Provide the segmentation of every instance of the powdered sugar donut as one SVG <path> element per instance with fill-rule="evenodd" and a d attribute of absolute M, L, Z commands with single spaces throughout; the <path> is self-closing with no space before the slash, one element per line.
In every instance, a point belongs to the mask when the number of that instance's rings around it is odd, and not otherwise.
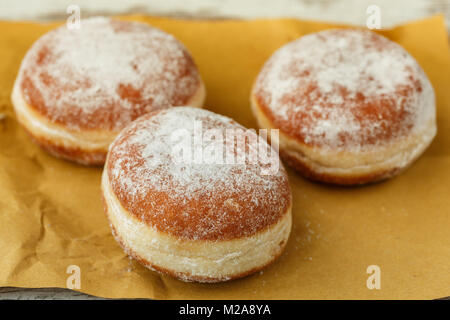
<path fill-rule="evenodd" d="M 436 133 L 435 98 L 433 88 L 424 72 L 413 57 L 400 46 L 384 37 L 370 31 L 351 29 L 336 29 L 310 34 L 288 44 L 276 51 L 263 67 L 255 82 L 251 96 L 252 108 L 260 126 L 266 128 L 278 128 L 280 132 L 280 154 L 287 162 L 305 176 L 315 180 L 346 185 L 367 183 L 391 177 L 410 165 L 430 144 Z"/>
<path fill-rule="evenodd" d="M 178 105 L 190 105 L 201 108 L 205 95 L 205 89 L 193 59 L 182 44 L 172 36 L 160 30 L 141 23 L 97 18 L 82 20 L 80 29 L 69 30 L 66 25 L 49 32 L 36 41 L 27 53 L 22 63 L 13 90 L 12 99 L 18 120 L 37 143 L 55 155 L 84 164 L 104 164 L 108 146 L 120 130 L 139 116 L 157 109 Z"/>
<path fill-rule="evenodd" d="M 216 282 L 242 277 L 258 270 L 275 260 L 284 249 L 291 229 L 291 193 L 286 173 L 276 154 L 277 170 L 264 172 L 267 162 L 253 161 L 248 157 L 243 161 L 230 161 L 244 150 L 269 148 L 265 140 L 250 140 L 243 149 L 238 147 L 237 138 L 244 137 L 245 129 L 233 120 L 202 109 L 178 107 L 155 111 L 138 119 L 122 131 L 111 145 L 102 179 L 104 206 L 116 239 L 128 254 L 150 269 L 169 274 L 185 281 Z M 192 149 L 190 155 L 207 154 L 206 150 L 212 146 L 217 150 L 223 150 L 223 156 L 214 159 L 228 159 L 223 161 L 178 160 L 175 156 L 178 144 Z M 216 135 L 215 142 L 198 143 L 198 133 L 205 138 L 211 128 Z M 233 130 L 236 140 L 225 139 L 228 130 Z"/>

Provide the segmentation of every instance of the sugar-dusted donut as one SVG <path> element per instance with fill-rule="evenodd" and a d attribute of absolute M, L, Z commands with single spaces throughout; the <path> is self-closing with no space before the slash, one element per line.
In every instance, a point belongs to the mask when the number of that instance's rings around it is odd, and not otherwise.
<path fill-rule="evenodd" d="M 141 23 L 100 18 L 82 20 L 80 29 L 69 30 L 66 26 L 62 26 L 46 34 L 37 40 L 29 50 L 23 60 L 13 89 L 12 100 L 18 120 L 37 143 L 55 155 L 84 164 L 104 164 L 109 144 L 123 127 L 141 115 L 157 109 L 178 105 L 190 105 L 201 108 L 205 95 L 205 89 L 193 59 L 183 45 L 172 36 L 158 29 Z"/>
<path fill-rule="evenodd" d="M 369 31 L 354 29 L 333 29 L 307 35 L 280 48 L 266 63 L 255 81 L 251 96 L 252 108 L 260 126 L 266 128 L 276 128 L 280 130 L 280 153 L 283 159 L 305 176 L 315 180 L 344 185 L 361 184 L 381 180 L 399 173 L 423 153 L 436 134 L 435 98 L 433 88 L 424 72 L 413 57 L 397 44 L 380 35 Z"/>
<path fill-rule="evenodd" d="M 239 278 L 257 271 L 274 261 L 282 252 L 287 242 L 291 227 L 291 193 L 286 173 L 276 154 L 277 170 L 263 171 L 267 164 L 247 156 L 245 161 L 229 161 L 240 152 L 261 147 L 266 150 L 269 145 L 263 140 L 250 140 L 243 149 L 225 138 L 227 130 L 238 130 L 234 137 L 242 137 L 246 129 L 229 118 L 205 110 L 188 107 L 178 107 L 154 111 L 136 120 L 121 132 L 111 145 L 102 178 L 102 189 L 105 210 L 115 237 L 127 254 L 150 269 L 171 275 L 185 281 L 216 282 Z M 215 129 L 223 137 L 212 140 L 223 152 L 223 157 L 211 158 L 207 161 L 183 161 L 175 157 L 178 144 L 192 148 L 192 155 L 204 152 L 212 142 L 198 144 L 198 132 L 205 136 L 208 129 Z M 229 159 L 222 161 L 210 161 L 211 159 Z"/>

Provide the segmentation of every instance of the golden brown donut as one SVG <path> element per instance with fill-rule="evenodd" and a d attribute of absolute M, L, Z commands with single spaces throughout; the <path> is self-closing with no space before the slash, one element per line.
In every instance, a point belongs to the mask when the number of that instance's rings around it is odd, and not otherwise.
<path fill-rule="evenodd" d="M 104 207 L 115 237 L 127 254 L 150 269 L 171 275 L 185 281 L 216 282 L 239 278 L 257 271 L 274 261 L 282 252 L 287 242 L 291 227 L 291 193 L 286 172 L 276 154 L 279 167 L 269 175 L 261 171 L 265 164 L 248 160 L 244 162 L 232 161 L 222 162 L 177 161 L 173 153 L 180 137 L 187 138 L 183 145 L 192 147 L 192 155 L 207 149 L 206 144 L 195 144 L 196 131 L 202 135 L 208 129 L 218 130 L 225 138 L 226 130 L 240 130 L 236 138 L 245 133 L 245 128 L 228 118 L 205 110 L 188 107 L 178 107 L 154 111 L 136 120 L 121 132 L 111 145 L 102 178 L 102 187 Z M 230 140 L 214 140 L 224 152 L 223 159 L 230 159 L 243 150 L 230 142 L 230 148 L 224 148 Z M 269 147 L 265 140 L 249 140 L 246 148 Z M 183 134 L 175 140 L 173 134 L 180 128 Z M 200 132 L 196 125 L 200 120 L 202 126 Z"/>
<path fill-rule="evenodd" d="M 260 127 L 280 129 L 280 154 L 285 161 L 303 175 L 314 180 L 343 185 L 363 184 L 389 178 L 403 170 L 422 154 L 436 134 L 435 96 L 431 83 L 415 59 L 397 44 L 373 32 L 355 29 L 333 29 L 307 35 L 280 48 L 264 65 L 254 84 L 251 96 L 252 109 Z"/>
<path fill-rule="evenodd" d="M 141 23 L 97 18 L 82 20 L 80 29 L 69 30 L 65 25 L 49 32 L 36 41 L 24 57 L 13 89 L 12 100 L 18 120 L 37 143 L 54 155 L 83 164 L 102 165 L 105 160 L 108 146 L 121 129 L 137 117 L 154 110 L 176 105 L 190 105 L 201 108 L 205 97 L 205 89 L 193 59 L 183 45 L 172 36 L 160 30 Z"/>

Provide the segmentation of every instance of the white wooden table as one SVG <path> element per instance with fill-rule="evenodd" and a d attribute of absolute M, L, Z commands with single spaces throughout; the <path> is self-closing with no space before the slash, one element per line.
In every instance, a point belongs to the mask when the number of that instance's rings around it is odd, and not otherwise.
<path fill-rule="evenodd" d="M 440 13 L 446 15 L 447 27 L 450 27 L 450 0 L 284 0 L 180 0 L 130 0 L 126 1 L 120 0 L 16 0 L 0 0 L 0 20 L 30 20 L 41 21 L 62 20 L 67 17 L 67 6 L 74 4 L 80 6 L 82 18 L 99 15 L 140 14 L 180 17 L 215 19 L 230 18 L 292 17 L 301 19 L 318 20 L 351 24 L 356 25 L 365 25 L 368 17 L 367 8 L 371 5 L 378 5 L 381 15 L 381 26 L 385 29 L 401 23 Z M 37 289 L 15 288 L 0 288 L 0 299 L 99 299 L 66 289 L 50 288 Z"/>

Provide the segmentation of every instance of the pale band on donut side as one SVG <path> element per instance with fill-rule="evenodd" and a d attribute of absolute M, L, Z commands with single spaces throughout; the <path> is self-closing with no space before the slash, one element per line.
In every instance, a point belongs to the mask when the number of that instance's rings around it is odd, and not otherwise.
<path fill-rule="evenodd" d="M 105 161 L 109 146 L 120 131 L 98 130 L 72 130 L 59 124 L 50 121 L 37 112 L 24 100 L 18 85 L 19 81 L 16 81 L 12 92 L 11 99 L 13 103 L 17 119 L 34 141 L 54 156 L 62 158 L 86 165 L 103 165 Z M 206 90 L 202 81 L 197 91 L 187 105 L 197 108 L 202 108 L 206 94 Z"/>
<path fill-rule="evenodd" d="M 380 181 L 395 176 L 408 167 L 426 150 L 436 134 L 436 126 L 435 117 L 430 117 L 427 122 L 427 126 L 421 131 L 408 138 L 395 143 L 367 150 L 347 151 L 321 150 L 301 143 L 285 134 L 280 129 L 279 136 L 280 153 L 288 164 L 309 178 L 326 182 L 348 185 Z M 276 129 L 257 105 L 252 98 L 252 108 L 260 128 Z"/>
<path fill-rule="evenodd" d="M 183 240 L 171 235 L 160 232 L 140 221 L 124 209 L 110 188 L 107 174 L 102 175 L 102 186 L 105 209 L 115 238 L 127 254 L 151 270 L 165 273 L 185 281 L 207 282 L 209 283 L 220 282 L 242 277 L 260 270 L 280 256 L 287 242 L 292 222 L 290 207 L 278 223 L 251 236 L 224 241 L 206 240 Z"/>

